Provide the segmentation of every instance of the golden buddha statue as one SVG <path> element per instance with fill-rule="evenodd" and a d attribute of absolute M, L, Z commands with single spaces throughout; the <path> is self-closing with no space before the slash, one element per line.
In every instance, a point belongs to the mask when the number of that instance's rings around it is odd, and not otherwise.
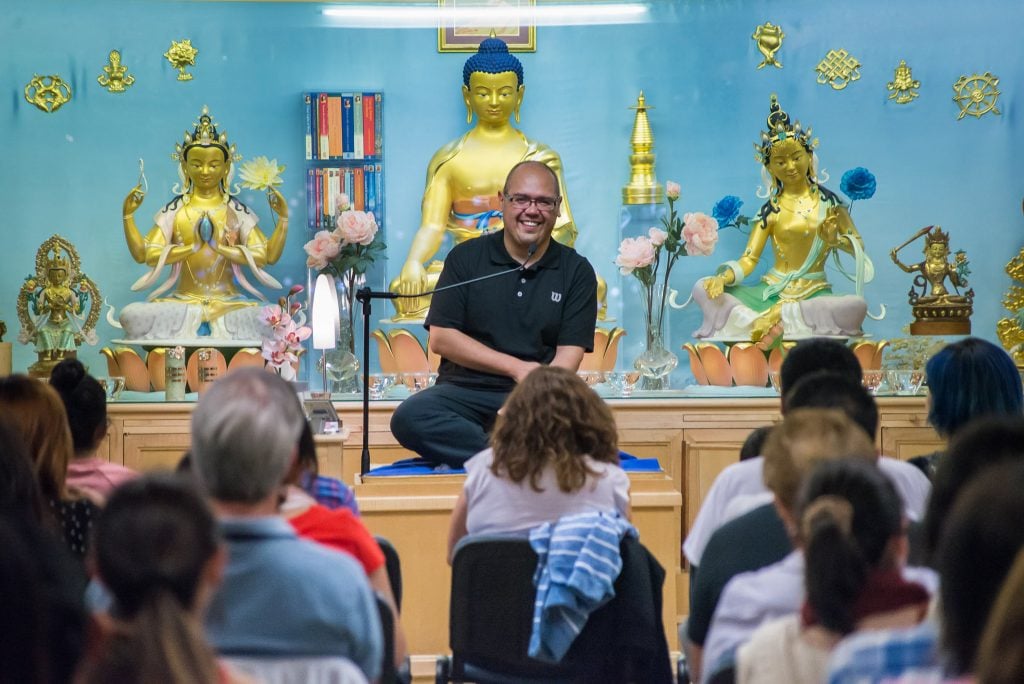
<path fill-rule="evenodd" d="M 442 261 L 428 262 L 438 251 L 446 234 L 450 234 L 455 244 L 503 228 L 500 197 L 507 174 L 516 163 L 527 160 L 540 161 L 554 170 L 558 178 L 563 204 L 551 236 L 561 243 L 572 246 L 577 235 L 566 195 L 560 157 L 552 148 L 528 138 L 508 121 L 513 114 L 517 123 L 525 89 L 521 63 L 500 39 L 488 38 L 481 43 L 477 53 L 464 63 L 462 92 L 469 124 L 476 115 L 477 123 L 469 132 L 439 149 L 429 162 L 421 209 L 421 222 L 400 273 L 390 284 L 391 291 L 401 294 L 414 294 L 433 290 L 443 265 Z M 416 320 L 424 317 L 430 301 L 427 297 L 395 299 L 396 320 Z"/>
<path fill-rule="evenodd" d="M 252 342 L 260 338 L 259 305 L 264 296 L 247 280 L 242 267 L 246 267 L 261 284 L 278 289 L 282 285 L 263 270 L 264 265 L 276 263 L 282 254 L 287 234 L 288 208 L 283 196 L 276 189 L 268 188 L 268 202 L 278 220 L 269 238 L 257 227 L 258 217 L 231 194 L 232 163 L 240 158 L 204 107 L 192 133 L 186 132 L 173 157 L 180 162 L 181 191 L 155 215 L 154 225 L 143 238 L 136 226 L 134 215 L 146 195 L 141 185 L 134 186 L 123 202 L 124 234 L 132 257 L 152 269 L 131 287 L 135 291 L 153 286 L 168 265 L 171 273 L 149 296 L 147 302 L 128 304 L 119 316 L 127 338 L 134 340 L 180 341 L 217 339 Z"/>
<path fill-rule="evenodd" d="M 817 177 L 816 139 L 812 139 L 810 128 L 802 128 L 799 122 L 792 123 L 772 94 L 766 132 L 762 132 L 760 143 L 755 143 L 756 157 L 762 164 L 767 197 L 753 226 L 741 259 L 724 263 L 715 275 L 699 280 L 692 292 L 704 315 L 702 326 L 693 335 L 698 338 L 713 338 L 725 341 L 759 341 L 771 330 L 771 338 L 783 333 L 788 339 L 825 335 L 854 336 L 862 334 L 861 327 L 868 308 L 861 294 L 862 285 L 873 278 L 873 265 L 864 252 L 862 241 L 847 211 L 836 194 L 819 184 Z M 824 268 L 831 254 L 841 272 L 856 283 L 856 295 L 833 295 Z M 769 244 L 774 263 L 757 285 L 746 286 L 739 284 L 752 273 Z M 838 260 L 839 251 L 853 255 L 857 264 L 853 275 L 846 272 Z"/>
<path fill-rule="evenodd" d="M 908 293 L 914 319 L 909 329 L 912 335 L 933 335 L 970 334 L 970 317 L 973 312 L 973 288 L 961 294 L 951 294 L 946 286 L 947 280 L 955 288 L 967 288 L 969 268 L 966 253 L 959 249 L 950 261 L 949 235 L 937 226 L 926 226 L 898 247 L 890 250 L 890 258 L 904 272 L 917 274 Z M 898 258 L 898 251 L 924 235 L 924 261 L 909 265 L 904 263 Z"/>

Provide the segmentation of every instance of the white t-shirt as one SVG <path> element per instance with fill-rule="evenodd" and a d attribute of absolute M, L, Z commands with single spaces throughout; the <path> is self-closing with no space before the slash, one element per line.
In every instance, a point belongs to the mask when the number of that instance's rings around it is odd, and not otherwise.
<path fill-rule="evenodd" d="M 760 456 L 729 465 L 716 477 L 703 502 L 683 545 L 684 554 L 692 564 L 699 566 L 704 549 L 712 534 L 722 525 L 734 518 L 771 499 L 770 494 L 763 482 L 763 457 Z M 919 521 L 923 519 L 931 486 L 930 481 L 918 468 L 907 462 L 884 456 L 878 458 L 878 466 L 894 485 L 903 502 L 906 514 L 911 521 Z M 766 493 L 770 495 L 763 499 L 758 496 Z"/>
<path fill-rule="evenodd" d="M 490 469 L 494 454 L 488 447 L 465 463 L 467 477 L 464 487 L 467 503 L 467 530 L 469 534 L 506 534 L 523 533 L 546 522 L 552 522 L 566 515 L 600 511 L 617 511 L 625 515 L 629 500 L 629 480 L 625 472 L 617 465 L 595 461 L 588 456 L 583 457 L 597 476 L 589 476 L 581 489 L 567 494 L 559 489 L 555 472 L 550 466 L 541 475 L 538 484 L 542 491 L 534 491 L 527 477 L 521 484 L 493 474 Z"/>

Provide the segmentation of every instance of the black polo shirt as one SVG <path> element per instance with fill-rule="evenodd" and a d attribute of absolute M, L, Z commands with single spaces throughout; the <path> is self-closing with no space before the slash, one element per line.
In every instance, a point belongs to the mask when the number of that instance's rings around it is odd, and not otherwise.
<path fill-rule="evenodd" d="M 596 275 L 590 263 L 571 248 L 551 240 L 541 260 L 522 271 L 517 271 L 434 294 L 424 327 L 434 325 L 458 330 L 491 348 L 527 361 L 549 363 L 554 357 L 557 346 L 572 345 L 592 351 L 597 310 Z M 519 265 L 505 250 L 502 230 L 460 243 L 449 252 L 437 284 L 437 289 L 484 275 L 506 271 Z M 477 371 L 442 358 L 438 381 L 479 389 L 511 390 L 515 383 L 510 377 Z"/>

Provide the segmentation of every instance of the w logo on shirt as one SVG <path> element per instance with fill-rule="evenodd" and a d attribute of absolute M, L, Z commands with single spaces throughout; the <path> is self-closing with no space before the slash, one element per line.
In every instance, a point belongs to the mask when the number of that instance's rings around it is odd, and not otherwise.
<path fill-rule="evenodd" d="M 562 298 L 562 294 L 557 292 L 551 292 L 551 301 L 556 303 L 560 302 Z"/>

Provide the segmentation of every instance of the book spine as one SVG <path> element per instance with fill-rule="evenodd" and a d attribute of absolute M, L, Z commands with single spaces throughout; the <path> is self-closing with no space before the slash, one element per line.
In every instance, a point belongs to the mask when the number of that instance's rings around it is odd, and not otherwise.
<path fill-rule="evenodd" d="M 365 197 L 364 170 L 362 166 L 358 166 L 353 169 L 353 188 L 354 196 L 353 198 L 354 208 L 360 211 L 364 211 L 366 206 Z"/>
<path fill-rule="evenodd" d="M 367 164 L 363 166 L 364 172 L 364 176 L 366 200 L 366 211 L 373 213 L 376 218 L 376 194 L 374 168 L 373 164 Z"/>
<path fill-rule="evenodd" d="M 319 104 L 319 94 L 314 92 L 310 94 L 311 105 L 309 111 L 309 123 L 311 134 L 312 159 L 315 160 L 319 159 L 319 124 L 318 120 Z"/>
<path fill-rule="evenodd" d="M 315 180 L 315 169 L 309 168 L 306 175 L 307 222 L 306 220 L 307 230 L 311 231 L 315 231 L 315 218 L 316 214 L 315 199 L 315 190 L 314 186 Z"/>
<path fill-rule="evenodd" d="M 374 93 L 363 93 L 363 154 L 364 158 L 372 158 L 375 154 L 375 135 L 376 137 L 374 110 L 375 112 Z"/>
<path fill-rule="evenodd" d="M 312 160 L 312 148 L 311 105 L 311 94 L 307 92 L 304 96 L 305 114 L 305 160 Z"/>
<path fill-rule="evenodd" d="M 328 128 L 329 132 L 329 159 L 336 159 L 341 157 L 341 99 L 337 96 L 329 96 L 328 99 L 329 124 Z"/>
<path fill-rule="evenodd" d="M 379 159 L 382 158 L 382 144 L 383 140 L 382 135 L 382 93 L 374 93 L 375 110 L 374 113 L 375 137 L 375 145 L 374 156 Z M 378 170 L 379 173 L 379 165 Z"/>
<path fill-rule="evenodd" d="M 318 231 L 322 229 L 322 209 L 323 205 L 322 184 L 322 179 L 323 169 L 315 169 L 314 184 L 315 200 L 314 198 L 315 210 L 314 230 Z"/>
<path fill-rule="evenodd" d="M 330 153 L 329 142 L 329 122 L 328 97 L 326 93 L 319 94 L 318 122 L 319 126 L 319 141 L 320 159 L 326 159 Z"/>
<path fill-rule="evenodd" d="M 383 179 L 382 164 L 378 162 L 375 166 L 374 177 L 376 197 L 376 207 L 374 211 L 376 220 L 378 225 L 383 229 L 383 223 L 382 219 L 384 199 L 383 188 Z M 378 145 L 378 150 L 381 148 Z"/>
<path fill-rule="evenodd" d="M 353 106 L 352 110 L 353 114 L 353 159 L 361 159 L 364 157 L 364 123 L 362 114 L 363 110 L 362 99 L 362 93 L 353 93 Z"/>
<path fill-rule="evenodd" d="M 353 109 L 353 97 L 351 93 L 343 93 L 342 96 L 342 155 L 343 159 L 354 159 L 354 132 Z"/>

